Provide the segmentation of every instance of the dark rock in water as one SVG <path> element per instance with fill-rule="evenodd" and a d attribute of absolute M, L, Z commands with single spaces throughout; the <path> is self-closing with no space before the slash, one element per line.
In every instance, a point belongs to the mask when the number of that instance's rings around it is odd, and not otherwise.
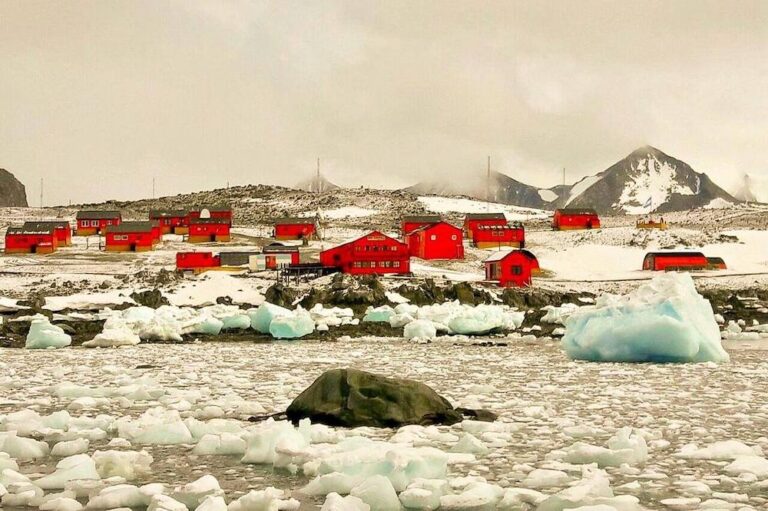
<path fill-rule="evenodd" d="M 463 417 L 448 401 L 426 385 L 412 380 L 390 378 L 354 369 L 333 369 L 324 373 L 292 402 L 286 412 L 288 418 L 295 423 L 304 418 L 331 426 L 354 427 L 366 426 L 373 427 L 400 427 L 406 425 L 454 424 L 461 421 Z"/>
<path fill-rule="evenodd" d="M 496 414 L 487 410 L 479 409 L 481 410 L 469 409 L 460 407 L 455 410 L 461 413 L 465 417 L 474 420 L 484 422 L 494 422 L 498 417 Z"/>
<path fill-rule="evenodd" d="M 156 309 L 163 305 L 169 305 L 169 301 L 164 297 L 159 289 L 153 289 L 140 292 L 133 292 L 130 296 L 137 304 L 155 309 Z"/>
<path fill-rule="evenodd" d="M 25 187 L 12 173 L 4 169 L 0 169 L 0 207 L 28 207 L 26 192 Z"/>
<path fill-rule="evenodd" d="M 219 304 L 228 305 L 232 305 L 233 301 L 231 297 L 227 296 L 223 296 L 221 297 L 217 297 L 216 299 L 216 303 Z"/>

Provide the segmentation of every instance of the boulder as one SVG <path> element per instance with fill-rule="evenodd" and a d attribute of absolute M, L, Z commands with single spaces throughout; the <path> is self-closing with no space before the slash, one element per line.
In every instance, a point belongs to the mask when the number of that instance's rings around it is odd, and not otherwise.
<path fill-rule="evenodd" d="M 130 296 L 138 305 L 140 305 L 156 309 L 164 305 L 169 305 L 168 299 L 162 295 L 162 292 L 156 288 L 155 289 L 132 293 Z"/>
<path fill-rule="evenodd" d="M 0 207 L 28 207 L 25 186 L 10 172 L 4 169 L 0 169 Z"/>
<path fill-rule="evenodd" d="M 426 385 L 412 380 L 386 377 L 355 369 L 334 369 L 325 372 L 293 401 L 286 411 L 287 418 L 295 423 L 307 417 L 313 422 L 342 427 L 398 427 L 409 425 L 453 424 L 461 421 L 463 417 L 448 401 Z"/>

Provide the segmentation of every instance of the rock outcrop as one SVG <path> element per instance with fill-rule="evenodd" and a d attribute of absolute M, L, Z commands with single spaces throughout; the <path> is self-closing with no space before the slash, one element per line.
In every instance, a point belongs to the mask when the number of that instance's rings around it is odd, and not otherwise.
<path fill-rule="evenodd" d="M 0 168 L 0 207 L 28 207 L 26 192 L 25 187 L 11 172 Z"/>
<path fill-rule="evenodd" d="M 292 402 L 285 413 L 293 423 L 308 417 L 313 422 L 340 427 L 399 427 L 407 425 L 455 424 L 463 419 L 461 411 L 455 410 L 449 402 L 427 385 L 413 380 L 390 378 L 354 369 L 333 369 L 324 373 Z"/>

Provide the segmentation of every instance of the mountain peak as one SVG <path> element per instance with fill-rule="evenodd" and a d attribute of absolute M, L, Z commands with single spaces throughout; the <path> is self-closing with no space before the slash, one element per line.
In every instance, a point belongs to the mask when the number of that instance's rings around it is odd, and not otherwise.
<path fill-rule="evenodd" d="M 631 153 L 630 153 L 629 157 L 644 157 L 648 155 L 651 155 L 655 157 L 669 157 L 660 150 L 650 145 L 645 145 L 636 149 Z"/>

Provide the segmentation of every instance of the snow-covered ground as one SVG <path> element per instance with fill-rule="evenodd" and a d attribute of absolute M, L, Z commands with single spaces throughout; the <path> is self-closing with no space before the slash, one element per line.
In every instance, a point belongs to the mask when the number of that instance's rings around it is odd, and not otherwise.
<path fill-rule="evenodd" d="M 262 491 L 270 485 L 286 491 L 308 510 L 323 503 L 327 489 L 340 485 L 325 478 L 320 494 L 308 495 L 301 490 L 314 479 L 311 462 L 331 455 L 345 438 L 370 443 L 368 455 L 416 456 L 413 446 L 436 448 L 433 459 L 447 461 L 447 472 L 430 476 L 446 495 L 436 500 L 446 509 L 475 509 L 455 506 L 457 501 L 485 502 L 489 509 L 526 509 L 521 500 L 541 509 L 562 509 L 555 504 L 572 498 L 572 505 L 608 505 L 614 509 L 765 509 L 768 481 L 766 425 L 768 412 L 760 396 L 768 394 L 768 351 L 731 349 L 731 363 L 722 365 L 601 364 L 569 361 L 558 346 L 549 343 L 512 341 L 508 346 L 484 347 L 454 343 L 418 344 L 400 340 L 370 338 L 337 342 L 211 343 L 184 345 L 142 345 L 114 350 L 3 351 L 0 357 L 0 430 L 16 429 L 47 443 L 6 442 L 20 473 L 35 482 L 53 471 L 61 458 L 44 452 L 82 452 L 80 475 L 93 455 L 101 482 L 65 484 L 72 494 L 54 486 L 45 494 L 76 495 L 82 503 L 110 494 L 102 488 L 119 484 L 124 477 L 129 485 L 163 484 L 145 489 L 186 498 L 181 487 L 210 473 L 222 488 L 209 490 L 231 503 L 251 490 Z M 308 445 L 294 436 L 284 436 L 284 459 L 269 457 L 270 447 L 261 441 L 266 426 L 245 422 L 248 415 L 280 411 L 323 371 L 334 367 L 351 367 L 424 381 L 457 405 L 489 409 L 501 417 L 495 425 L 469 422 L 449 427 L 409 427 L 399 430 L 319 428 Z M 15 495 L 24 488 L 23 477 L 6 471 L 0 479 Z M 394 479 L 402 500 L 419 492 L 402 493 L 409 479 Z M 227 441 L 227 455 L 208 455 L 223 439 Z M 293 459 L 302 460 L 295 472 L 281 466 Z M 40 458 L 20 459 L 34 449 L 42 449 Z M 244 451 L 257 448 L 247 458 L 266 461 L 243 463 Z M 4 511 L 23 511 L 20 505 L 3 505 Z M 111 507 L 127 506 L 128 500 L 116 500 Z M 195 486 L 216 487 L 206 479 Z M 589 468 L 594 461 L 603 468 Z"/>
<path fill-rule="evenodd" d="M 542 219 L 551 217 L 551 212 L 536 209 L 505 205 L 470 199 L 445 197 L 439 196 L 422 196 L 417 198 L 428 211 L 435 213 L 496 213 L 503 212 L 509 221 L 521 221 L 535 219 Z"/>

